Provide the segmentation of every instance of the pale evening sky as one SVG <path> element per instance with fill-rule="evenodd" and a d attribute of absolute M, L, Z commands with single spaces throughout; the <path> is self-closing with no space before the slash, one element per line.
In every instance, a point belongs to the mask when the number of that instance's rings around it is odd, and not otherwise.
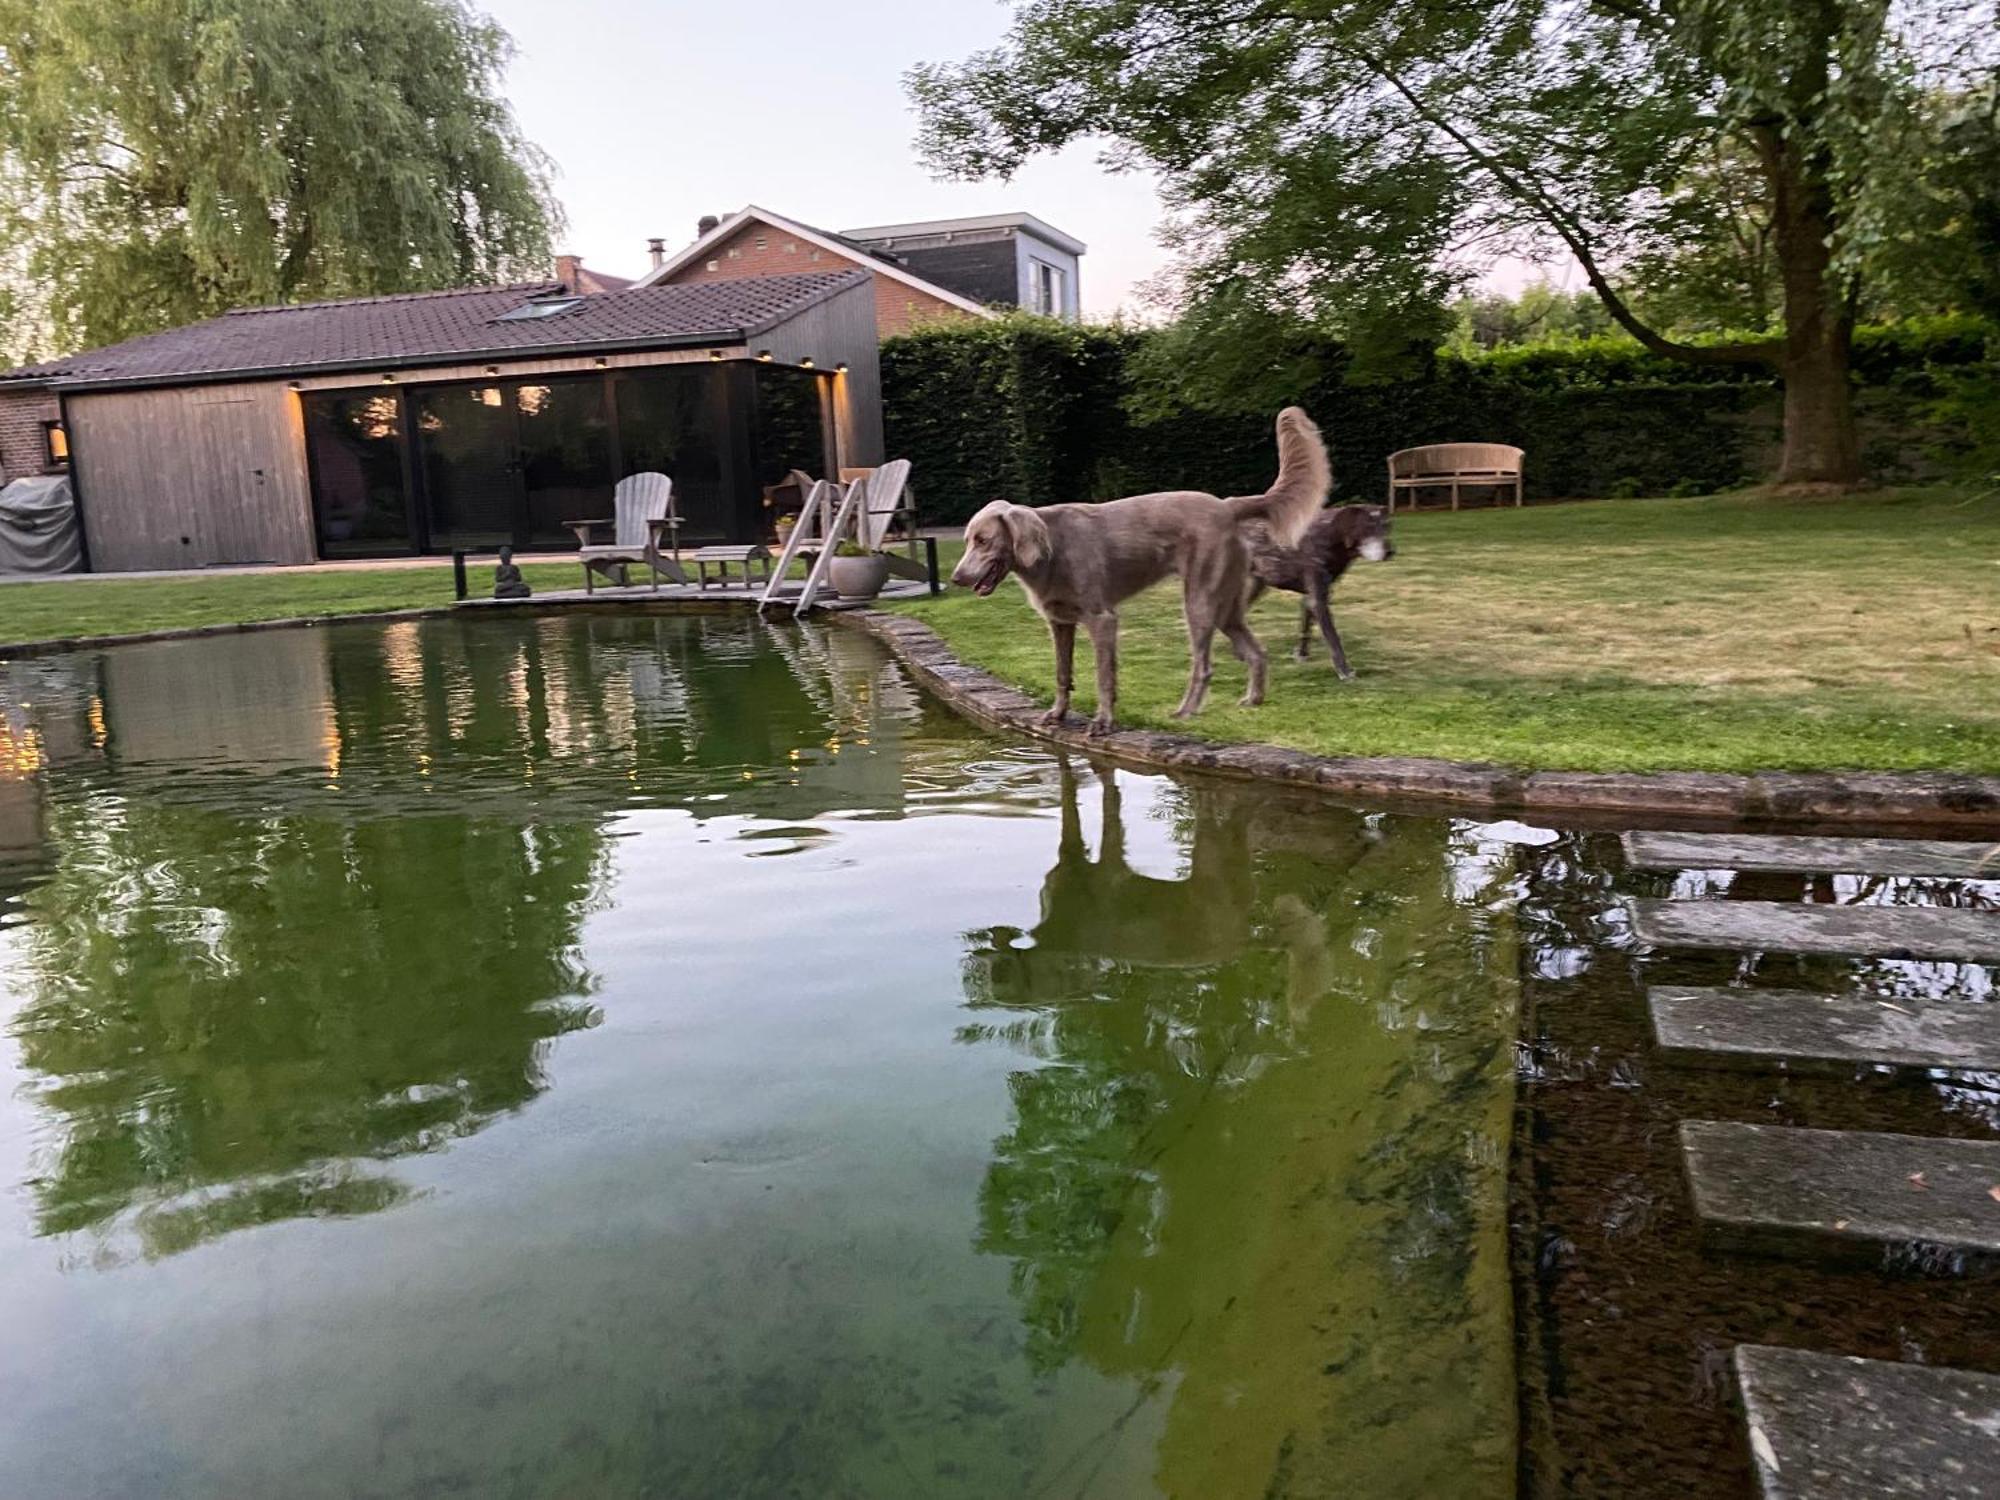
<path fill-rule="evenodd" d="M 1163 215 L 1150 178 L 1106 173 L 1089 147 L 1035 160 L 1010 183 L 933 182 L 914 152 L 915 119 L 900 77 L 915 62 L 955 60 L 1000 40 L 1009 12 L 993 0 L 778 0 L 645 3 L 641 0 L 482 0 L 483 8 L 511 32 L 519 49 L 506 86 L 522 127 L 558 164 L 557 191 L 570 219 L 561 245 L 600 270 L 635 277 L 647 267 L 645 240 L 662 235 L 670 252 L 687 244 L 702 213 L 726 214 L 751 202 L 825 229 L 1005 211 L 1027 211 L 1088 244 L 1080 286 L 1086 315 L 1102 316 L 1137 302 L 1131 287 L 1165 263 L 1152 231 Z"/>
<path fill-rule="evenodd" d="M 1139 305 L 1134 287 L 1167 261 L 1153 234 L 1163 214 L 1150 176 L 1107 173 L 1090 145 L 1032 160 L 1012 182 L 934 182 L 914 152 L 915 119 L 900 78 L 917 61 L 955 61 L 1002 38 L 1010 11 L 996 0 L 668 0 L 480 0 L 518 44 L 506 87 L 526 135 L 554 157 L 569 227 L 558 246 L 603 271 L 635 277 L 647 267 L 646 239 L 663 236 L 670 252 L 687 244 L 702 213 L 725 214 L 752 202 L 824 229 L 1007 211 L 1027 211 L 1088 243 L 1081 284 L 1084 313 L 1095 318 Z M 1513 290 L 1527 277 L 1517 265 L 1491 278 Z"/>

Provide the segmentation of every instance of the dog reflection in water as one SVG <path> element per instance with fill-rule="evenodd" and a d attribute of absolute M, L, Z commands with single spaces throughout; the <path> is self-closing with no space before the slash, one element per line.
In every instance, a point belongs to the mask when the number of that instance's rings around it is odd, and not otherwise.
<path fill-rule="evenodd" d="M 1236 799 L 1199 786 L 1189 790 L 1188 874 L 1182 879 L 1163 879 L 1134 870 L 1128 860 L 1121 794 L 1116 775 L 1109 767 L 1098 768 L 1102 819 L 1094 858 L 1085 839 L 1076 771 L 1067 757 L 1059 763 L 1061 823 L 1056 860 L 1041 884 L 1040 919 L 1028 935 L 1031 946 L 1018 946 L 1016 929 L 993 928 L 968 959 L 968 983 L 975 999 L 1012 1006 L 1102 993 L 1122 970 L 1198 969 L 1224 965 L 1242 956 L 1253 940 L 1254 872 L 1248 812 Z M 1269 933 L 1290 955 L 1290 1022 L 1300 1024 L 1328 983 L 1331 968 L 1324 922 L 1295 895 L 1282 894 L 1273 902 Z"/>

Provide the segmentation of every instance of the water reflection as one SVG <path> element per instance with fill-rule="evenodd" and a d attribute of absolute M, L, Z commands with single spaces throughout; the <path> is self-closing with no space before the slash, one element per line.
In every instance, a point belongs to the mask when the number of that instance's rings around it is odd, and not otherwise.
<path fill-rule="evenodd" d="M 172 1254 L 226 1231 L 288 1218 L 372 1213 L 409 1196 L 386 1162 L 470 1134 L 542 1092 L 550 1042 L 596 1020 L 581 923 L 605 899 L 613 813 L 652 802 L 782 817 L 901 808 L 903 773 L 896 740 L 914 698 L 880 653 L 739 621 L 662 621 L 594 630 L 535 620 L 506 625 L 396 624 L 379 631 L 287 630 L 0 667 L 0 700 L 10 705 L 0 777 L 0 895 L 23 892 L 9 977 L 20 1001 L 11 1024 L 34 1103 L 60 1125 L 36 1157 L 31 1184 L 41 1234 L 94 1234 L 93 1259 Z"/>
<path fill-rule="evenodd" d="M 1110 773 L 983 737 L 923 700 L 871 641 L 734 620 L 506 617 L 243 636 L 0 667 L 11 749 L 0 783 L 1 850 L 25 849 L 0 932 L 16 1087 L 1 1107 L 1 1306 L 17 1336 L 0 1362 L 0 1465 L 34 1493 L 107 1495 L 748 1494 L 828 1496 L 1506 1494 L 1512 1477 L 1511 1334 L 1502 1212 L 1515 980 L 1515 850 L 1505 829 L 1343 812 L 1309 799 Z"/>
<path fill-rule="evenodd" d="M 1127 858 L 1125 814 L 1117 777 L 1099 774 L 1097 854 L 1088 852 L 1079 779 L 1064 765 L 1057 858 L 1041 884 L 1040 919 L 1026 935 L 1003 926 L 970 938 L 965 989 L 980 1020 L 961 1033 L 967 1042 L 1010 1044 L 1034 1062 L 1009 1079 L 1014 1118 L 981 1185 L 979 1249 L 1008 1259 L 1032 1361 L 1046 1369 L 1080 1358 L 1104 1373 L 1155 1381 L 1172 1376 L 1156 1480 L 1166 1494 L 1506 1493 L 1512 1479 L 1502 1198 L 1508 1099 L 1505 1035 L 1514 959 L 1509 922 L 1458 896 L 1458 886 L 1489 893 L 1510 859 L 1444 822 L 1389 822 L 1226 786 L 1179 790 L 1168 809 L 1186 873 L 1172 880 L 1136 873 Z M 1076 1445 L 1047 1480 L 1083 1492 L 1124 1438 L 1115 1422 Z"/>

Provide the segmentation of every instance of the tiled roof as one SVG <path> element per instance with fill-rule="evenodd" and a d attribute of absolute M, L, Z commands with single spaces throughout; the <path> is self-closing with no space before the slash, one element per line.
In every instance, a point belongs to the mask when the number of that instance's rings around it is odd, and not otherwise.
<path fill-rule="evenodd" d="M 564 295 L 560 283 L 479 288 L 236 310 L 208 321 L 1 373 L 0 379 L 71 384 L 154 383 L 236 376 L 301 374 L 332 368 L 448 363 L 456 359 L 697 342 L 730 342 L 753 336 L 846 288 L 867 283 L 864 271 L 844 270 L 677 285 L 656 285 L 582 296 L 566 309 L 546 317 L 503 319 L 532 300 Z"/>
<path fill-rule="evenodd" d="M 579 285 L 577 289 L 587 293 L 596 294 L 627 290 L 635 285 L 636 278 L 629 278 L 581 267 L 579 271 Z"/>

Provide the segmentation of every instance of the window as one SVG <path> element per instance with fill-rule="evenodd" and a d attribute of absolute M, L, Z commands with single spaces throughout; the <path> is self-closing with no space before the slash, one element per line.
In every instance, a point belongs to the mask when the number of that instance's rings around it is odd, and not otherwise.
<path fill-rule="evenodd" d="M 741 258 L 741 252 L 739 248 L 732 247 L 727 252 L 728 259 L 733 260 L 737 260 Z"/>
<path fill-rule="evenodd" d="M 768 237 L 760 234 L 755 237 L 755 248 L 760 251 L 765 251 L 768 247 Z"/>
<path fill-rule="evenodd" d="M 1065 313 L 1064 274 L 1062 269 L 1042 261 L 1030 259 L 1030 311 L 1047 316 L 1060 317 Z"/>
<path fill-rule="evenodd" d="M 577 306 L 581 299 L 574 297 L 550 297 L 534 299 L 497 317 L 494 321 L 517 321 L 541 319 L 558 315 Z"/>
<path fill-rule="evenodd" d="M 710 272 L 717 272 L 720 268 L 719 260 L 711 259 L 706 262 L 706 269 Z"/>
<path fill-rule="evenodd" d="M 66 432 L 60 420 L 49 420 L 42 423 L 44 438 L 46 463 L 50 468 L 65 467 L 69 464 L 70 454 Z"/>
<path fill-rule="evenodd" d="M 795 254 L 797 251 L 797 245 L 795 241 L 786 241 L 783 247 L 784 253 L 789 254 Z"/>

